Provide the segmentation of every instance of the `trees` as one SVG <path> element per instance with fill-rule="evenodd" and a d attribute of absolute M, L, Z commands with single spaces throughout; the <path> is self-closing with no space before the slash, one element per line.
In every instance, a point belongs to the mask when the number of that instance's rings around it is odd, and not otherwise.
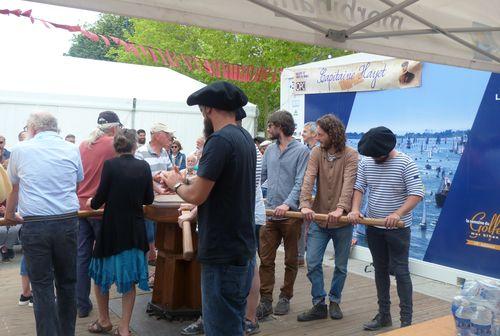
<path fill-rule="evenodd" d="M 122 28 L 123 37 L 117 36 L 127 41 L 141 45 L 170 50 L 176 53 L 199 57 L 205 59 L 222 61 L 237 64 L 269 67 L 270 68 L 283 68 L 303 63 L 325 59 L 330 56 L 335 57 L 347 54 L 347 51 L 307 45 L 293 42 L 206 29 L 197 27 L 180 25 L 141 19 L 123 19 L 130 24 L 130 29 Z M 263 81 L 255 83 L 233 82 L 245 91 L 250 101 L 258 106 L 260 112 L 258 120 L 258 129 L 262 132 L 265 128 L 268 114 L 279 107 L 280 82 Z M 120 47 L 113 46 L 104 56 L 108 59 L 123 62 L 159 66 L 163 66 L 162 62 L 156 63 L 148 56 L 137 57 Z M 183 63 L 174 70 L 205 83 L 209 83 L 218 79 L 212 77 L 202 69 L 195 69 L 189 70 Z M 98 21 L 95 26 L 101 28 L 109 27 Z M 112 34 L 102 30 L 101 34 Z M 108 15 L 102 15 L 104 19 Z"/>
<path fill-rule="evenodd" d="M 73 35 L 72 44 L 69 50 L 65 55 L 69 56 L 94 59 L 98 60 L 115 61 L 115 59 L 111 56 L 107 56 L 109 49 L 103 41 L 95 42 L 91 41 L 81 34 Z M 122 39 L 126 31 L 129 35 L 133 33 L 133 26 L 128 18 L 110 14 L 101 14 L 99 18 L 95 23 L 84 27 L 87 30 L 97 34 L 109 35 L 114 36 Z"/>

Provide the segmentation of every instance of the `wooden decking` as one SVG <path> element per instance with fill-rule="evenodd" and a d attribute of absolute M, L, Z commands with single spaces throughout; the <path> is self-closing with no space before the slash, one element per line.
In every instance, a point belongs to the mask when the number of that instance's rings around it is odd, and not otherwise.
<path fill-rule="evenodd" d="M 297 314 L 309 308 L 311 304 L 310 293 L 310 284 L 306 276 L 306 269 L 300 268 L 295 287 L 295 295 L 291 302 L 291 313 L 286 316 L 272 316 L 260 324 L 261 330 L 260 335 L 285 335 L 289 336 L 308 335 L 320 336 L 325 335 L 347 336 L 352 335 L 374 335 L 378 333 L 362 331 L 362 324 L 372 318 L 376 312 L 376 294 L 373 279 L 350 273 L 347 279 L 343 294 L 343 301 L 341 305 L 344 313 L 344 319 L 336 321 L 328 319 L 317 321 L 300 323 L 296 321 Z M 19 257 L 15 258 L 16 263 L 0 264 L 0 335 L 4 336 L 17 335 L 36 335 L 33 310 L 26 306 L 20 308 L 17 304 L 20 292 Z M 148 317 L 144 311 L 149 294 L 138 293 L 132 326 L 136 335 L 144 336 L 149 335 L 178 335 L 178 330 L 187 323 L 161 321 Z M 414 293 L 414 324 L 449 314 L 450 304 L 445 301 L 418 293 Z M 77 335 L 90 335 L 86 330 L 87 325 L 98 316 L 95 309 L 88 318 L 77 319 Z M 391 290 L 393 306 L 392 312 L 394 328 L 399 326 L 399 310 L 395 285 Z M 279 252 L 277 263 L 277 283 L 275 289 L 275 297 L 278 297 L 283 274 L 283 254 Z M 119 299 L 116 294 L 112 294 L 111 314 L 114 325 L 119 319 Z M 332 274 L 332 267 L 324 266 L 326 289 L 328 290 Z M 428 335 L 433 335 L 430 329 Z"/>

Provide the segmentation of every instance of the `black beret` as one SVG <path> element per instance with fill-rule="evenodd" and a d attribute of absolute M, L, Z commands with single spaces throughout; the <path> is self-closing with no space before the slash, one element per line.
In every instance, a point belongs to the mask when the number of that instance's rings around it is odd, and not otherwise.
<path fill-rule="evenodd" d="M 188 97 L 187 102 L 188 106 L 197 105 L 201 105 L 215 108 L 226 111 L 235 111 L 247 104 L 248 98 L 242 90 L 236 86 L 228 82 L 223 81 L 219 81 L 210 84 L 199 90 L 193 93 Z"/>
<path fill-rule="evenodd" d="M 392 131 L 385 127 L 382 126 L 370 129 L 367 133 L 365 133 L 361 139 L 358 144 L 358 152 L 364 156 L 373 157 L 379 157 L 387 155 L 395 148 L 396 142 L 396 137 Z"/>
<path fill-rule="evenodd" d="M 240 108 L 236 110 L 236 121 L 239 121 L 243 119 L 247 116 L 245 110 L 242 108 Z"/>

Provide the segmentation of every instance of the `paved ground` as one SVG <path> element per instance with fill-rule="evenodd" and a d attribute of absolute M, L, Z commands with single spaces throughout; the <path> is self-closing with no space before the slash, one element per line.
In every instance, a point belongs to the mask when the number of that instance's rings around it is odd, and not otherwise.
<path fill-rule="evenodd" d="M 337 321 L 327 319 L 319 321 L 300 323 L 296 321 L 296 315 L 310 307 L 310 284 L 306 276 L 306 269 L 300 268 L 295 287 L 295 295 L 291 303 L 291 313 L 286 316 L 273 316 L 261 324 L 261 335 L 287 335 L 291 336 L 306 335 L 320 336 L 325 335 L 375 335 L 375 333 L 366 332 L 361 329 L 362 323 L 372 318 L 376 311 L 376 294 L 373 279 L 373 272 L 365 273 L 364 269 L 367 264 L 356 260 L 350 260 L 349 273 L 343 295 L 342 308 L 344 312 L 344 319 Z M 35 335 L 33 310 L 27 306 L 19 307 L 17 303 L 20 292 L 19 261 L 19 255 L 12 263 L 0 263 L 0 335 L 4 336 L 17 335 Z M 458 290 L 456 287 L 419 277 L 414 277 L 414 322 L 417 323 L 449 314 L 450 300 Z M 178 335 L 179 330 L 189 322 L 169 322 L 150 317 L 144 312 L 151 295 L 140 291 L 137 296 L 132 325 L 134 335 L 146 336 L 155 335 L 161 336 Z M 118 322 L 121 311 L 121 301 L 117 293 L 112 293 L 110 305 L 112 319 L 114 324 Z M 89 335 L 86 329 L 87 325 L 97 316 L 94 310 L 89 318 L 77 319 L 77 335 Z M 398 315 L 398 301 L 394 285 L 391 292 L 393 304 L 392 314 L 394 326 L 399 326 Z M 283 275 L 283 254 L 279 253 L 277 263 L 278 274 L 275 295 L 277 300 L 278 291 Z M 325 283 L 329 284 L 331 279 L 333 262 L 325 257 Z"/>

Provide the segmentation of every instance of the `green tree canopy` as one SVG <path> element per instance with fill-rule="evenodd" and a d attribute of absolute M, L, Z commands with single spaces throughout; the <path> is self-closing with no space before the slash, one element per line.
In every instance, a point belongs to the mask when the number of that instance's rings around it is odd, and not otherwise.
<path fill-rule="evenodd" d="M 110 14 L 101 14 L 98 20 L 94 23 L 89 25 L 85 25 L 85 29 L 93 33 L 117 37 L 123 39 L 125 32 L 129 34 L 133 34 L 133 26 L 131 23 L 129 18 Z M 81 34 L 78 34 L 73 36 L 71 47 L 66 55 L 69 56 L 94 59 L 98 60 L 115 61 L 115 58 L 107 56 L 109 49 L 102 40 L 98 42 L 91 41 Z"/>
<path fill-rule="evenodd" d="M 182 54 L 212 60 L 218 60 L 230 63 L 245 65 L 262 66 L 270 68 L 288 67 L 300 64 L 348 54 L 347 51 L 307 45 L 299 43 L 247 35 L 230 33 L 190 26 L 180 25 L 141 19 L 126 19 L 122 18 L 122 22 L 131 25 L 120 30 L 124 33 L 123 38 L 115 32 L 115 36 L 140 45 L 149 46 Z M 233 82 L 245 91 L 251 102 L 257 105 L 259 110 L 258 127 L 260 131 L 264 130 L 269 113 L 279 108 L 280 82 L 263 81 L 255 83 Z M 164 66 L 160 63 L 154 63 L 151 57 L 140 56 L 139 58 L 119 47 L 115 46 L 107 50 L 106 59 L 123 62 L 159 66 Z M 216 80 L 202 69 L 190 70 L 183 63 L 175 70 L 199 81 L 209 83 Z M 102 30 L 97 31 L 97 27 L 110 27 L 103 22 L 117 22 L 120 18 L 108 19 L 106 14 L 94 25 L 96 30 L 88 29 L 94 32 L 105 34 L 112 34 Z M 120 27 L 111 25 L 119 32 Z"/>

